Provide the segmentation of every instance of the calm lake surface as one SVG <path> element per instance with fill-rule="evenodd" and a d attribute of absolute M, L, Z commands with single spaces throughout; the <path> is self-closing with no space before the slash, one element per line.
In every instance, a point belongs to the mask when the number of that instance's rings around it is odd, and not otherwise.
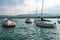
<path fill-rule="evenodd" d="M 17 24 L 15 28 L 5 28 L 1 26 L 1 23 L 0 26 L 0 40 L 60 40 L 60 25 L 59 27 L 60 24 L 57 23 L 56 26 L 57 24 L 56 28 L 46 28 L 40 27 L 35 25 L 34 23 L 30 24 L 25 23 L 25 19 L 20 19 L 16 18 L 18 19 L 15 18 L 13 19 L 9 19 L 13 21 L 13 22 L 17 22 L 15 23 Z M 58 19 L 50 19 L 53 20 L 55 22 L 57 22 Z M 1 22 L 3 19 L 0 19 Z M 32 20 L 34 20 L 33 18 Z"/>

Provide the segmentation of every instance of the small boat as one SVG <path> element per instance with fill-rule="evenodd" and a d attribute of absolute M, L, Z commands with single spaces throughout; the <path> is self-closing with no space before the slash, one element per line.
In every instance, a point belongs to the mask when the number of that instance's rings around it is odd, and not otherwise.
<path fill-rule="evenodd" d="M 29 18 L 28 17 L 25 21 L 25 23 L 32 23 L 32 20 Z"/>
<path fill-rule="evenodd" d="M 5 18 L 2 23 L 2 26 L 7 27 L 15 27 L 16 25 L 17 24 L 11 21 L 6 18 Z"/>

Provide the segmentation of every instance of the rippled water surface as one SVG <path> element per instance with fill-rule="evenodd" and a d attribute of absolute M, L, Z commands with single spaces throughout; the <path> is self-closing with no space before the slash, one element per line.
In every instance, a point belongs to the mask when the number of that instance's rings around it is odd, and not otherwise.
<path fill-rule="evenodd" d="M 17 23 L 15 24 L 17 24 L 15 28 L 5 28 L 1 26 L 1 23 L 0 26 L 0 40 L 60 40 L 59 37 L 60 39 L 60 28 L 58 23 L 56 27 L 57 28 L 46 28 L 35 26 L 35 24 L 31 23 L 33 24 L 28 24 L 24 22 L 26 20 L 24 19 L 18 19 L 14 18 L 16 19 L 9 19 L 15 22 Z M 55 22 L 56 22 L 57 19 L 51 19 Z M 0 20 L 2 20 L 1 18 Z"/>

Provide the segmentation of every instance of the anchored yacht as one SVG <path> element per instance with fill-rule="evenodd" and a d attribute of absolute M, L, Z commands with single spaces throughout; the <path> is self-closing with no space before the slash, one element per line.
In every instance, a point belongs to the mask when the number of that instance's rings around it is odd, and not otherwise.
<path fill-rule="evenodd" d="M 43 6 L 44 0 L 42 0 L 42 4 L 41 13 L 41 17 L 34 20 L 34 23 L 38 26 L 51 28 L 55 28 L 56 24 L 56 23 L 51 20 L 49 20 L 43 19 L 42 15 L 43 11 Z M 36 12 L 37 14 L 37 10 L 36 8 Z"/>

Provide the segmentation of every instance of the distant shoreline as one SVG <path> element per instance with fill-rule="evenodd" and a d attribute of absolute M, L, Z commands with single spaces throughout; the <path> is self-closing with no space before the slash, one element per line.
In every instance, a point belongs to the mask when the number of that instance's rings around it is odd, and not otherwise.
<path fill-rule="evenodd" d="M 0 17 L 1 18 L 42 18 L 40 17 Z M 42 17 L 45 18 L 60 18 L 60 17 Z"/>

